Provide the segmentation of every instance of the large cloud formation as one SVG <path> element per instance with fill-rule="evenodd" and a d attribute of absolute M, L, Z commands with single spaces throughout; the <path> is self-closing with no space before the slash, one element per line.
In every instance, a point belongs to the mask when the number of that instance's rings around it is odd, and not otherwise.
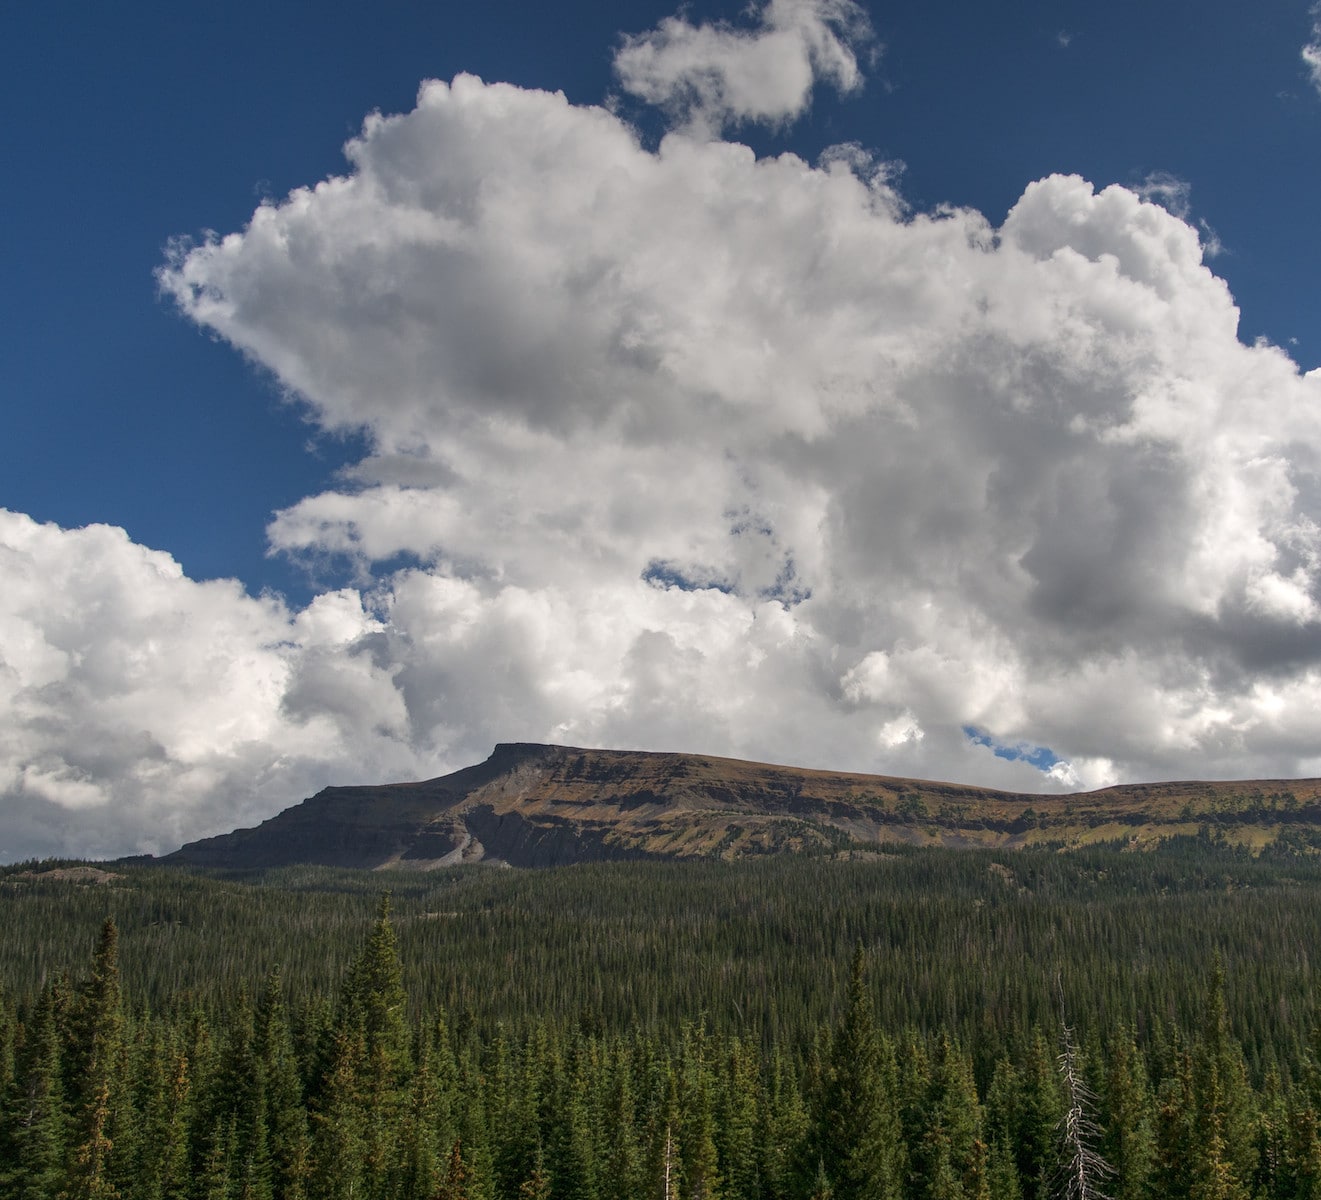
<path fill-rule="evenodd" d="M 268 531 L 275 552 L 349 565 L 364 582 L 295 612 L 227 583 L 198 583 L 113 529 L 63 531 L 9 515 L 0 524 L 7 576 L 30 584 L 5 591 L 0 786 L 26 825 L 15 843 L 99 851 L 172 843 L 275 810 L 323 780 L 434 774 L 483 757 L 496 739 L 668 748 L 1047 789 L 1139 778 L 1321 774 L 1321 373 L 1303 374 L 1278 347 L 1239 342 L 1235 304 L 1188 223 L 1130 191 L 1061 175 L 1031 183 L 999 228 L 966 209 L 914 214 L 857 153 L 765 159 L 710 134 L 733 120 L 791 116 L 807 92 L 769 96 L 744 84 L 766 38 L 842 88 L 857 85 L 851 8 L 776 0 L 750 35 L 670 23 L 621 49 L 620 81 L 658 104 L 682 99 L 681 125 L 652 150 L 611 111 L 469 76 L 424 84 L 412 113 L 370 117 L 347 149 L 351 172 L 258 208 L 246 230 L 177 250 L 160 279 L 185 314 L 270 371 L 323 428 L 364 430 L 373 451 L 334 487 L 277 514 Z"/>
<path fill-rule="evenodd" d="M 4 798 L 4 855 L 59 851 L 96 855 L 172 848 L 204 827 L 269 816 L 269 790 L 281 798 L 324 782 L 327 771 L 348 776 L 412 769 L 417 759 L 406 748 L 407 716 L 386 668 L 372 659 L 371 640 L 383 628 L 352 591 L 327 593 L 295 615 L 274 599 L 251 599 L 235 581 L 192 582 L 170 556 L 133 544 L 123 530 L 102 525 L 67 532 L 0 509 L 0 571 L 4 576 L 0 682 L 0 793 Z"/>

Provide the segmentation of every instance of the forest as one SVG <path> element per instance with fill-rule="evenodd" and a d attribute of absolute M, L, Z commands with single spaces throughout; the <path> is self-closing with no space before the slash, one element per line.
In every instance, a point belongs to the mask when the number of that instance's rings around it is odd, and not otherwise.
<path fill-rule="evenodd" d="M 1068 1196 L 1189 1200 L 1321 1197 L 1321 1052 L 1311 951 L 1321 945 L 1321 868 L 1305 846 L 1280 845 L 1255 858 L 1204 834 L 1141 855 L 1103 846 L 1076 853 L 909 850 L 877 857 L 603 864 L 527 872 L 481 868 L 419 874 L 294 869 L 204 874 L 141 864 L 26 863 L 0 871 L 6 931 L 0 952 L 0 1196 L 35 1198 L 513 1198 L 749 1200 L 874 1197 L 1052 1200 Z"/>

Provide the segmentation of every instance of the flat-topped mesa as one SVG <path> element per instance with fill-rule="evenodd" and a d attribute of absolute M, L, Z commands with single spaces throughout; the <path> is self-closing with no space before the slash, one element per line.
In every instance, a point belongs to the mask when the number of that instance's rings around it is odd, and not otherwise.
<path fill-rule="evenodd" d="M 717 857 L 794 853 L 852 856 L 880 853 L 887 845 L 1020 846 L 1046 842 L 1069 846 L 1123 839 L 1137 847 L 1212 824 L 1257 845 L 1297 826 L 1321 826 L 1321 780 L 1166 783 L 1121 786 L 1072 796 L 1012 793 L 968 785 L 781 766 L 689 753 L 602 750 L 531 743 L 499 743 L 486 761 L 435 779 L 395 784 L 329 787 L 257 826 L 190 843 L 161 861 L 181 865 L 244 870 L 305 863 L 358 868 L 428 869 L 481 861 L 521 866 L 546 866 L 613 859 Z"/>

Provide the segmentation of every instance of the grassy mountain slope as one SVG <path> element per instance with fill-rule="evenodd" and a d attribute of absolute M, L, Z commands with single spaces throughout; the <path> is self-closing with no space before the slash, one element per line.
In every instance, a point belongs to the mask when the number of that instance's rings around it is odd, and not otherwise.
<path fill-rule="evenodd" d="M 1218 839 L 1257 849 L 1282 837 L 1309 845 L 1321 824 L 1321 780 L 1156 783 L 1059 796 L 1026 795 L 939 782 L 785 767 L 691 754 L 608 751 L 529 744 L 501 744 L 486 762 L 441 778 L 415 783 L 329 788 L 256 827 L 188 844 L 165 861 L 192 866 L 259 869 L 307 862 L 339 867 L 425 869 L 486 860 L 521 866 L 554 866 L 573 862 L 654 858 L 730 858 L 781 853 L 870 854 L 893 844 L 1004 847 L 1056 844 L 1070 847 L 1121 840 L 1137 848 L 1209 828 Z"/>

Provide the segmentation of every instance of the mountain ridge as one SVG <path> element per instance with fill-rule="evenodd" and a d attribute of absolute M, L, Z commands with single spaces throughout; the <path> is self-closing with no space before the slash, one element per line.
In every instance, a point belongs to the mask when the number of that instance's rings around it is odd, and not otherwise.
<path fill-rule="evenodd" d="M 1118 785 L 1090 792 L 1044 795 L 928 780 L 785 766 L 681 752 L 600 750 L 534 743 L 499 743 L 486 761 L 428 781 L 329 787 L 254 827 L 195 841 L 155 861 L 196 867 L 263 868 L 307 863 L 344 867 L 430 870 L 477 861 L 535 868 L 610 859 L 721 857 L 797 853 L 857 856 L 880 853 L 892 844 L 1009 847 L 1049 844 L 1067 847 L 1120 839 L 1138 849 L 1172 836 L 1202 833 L 1257 849 L 1282 837 L 1321 847 L 1321 780 L 1193 781 Z"/>

